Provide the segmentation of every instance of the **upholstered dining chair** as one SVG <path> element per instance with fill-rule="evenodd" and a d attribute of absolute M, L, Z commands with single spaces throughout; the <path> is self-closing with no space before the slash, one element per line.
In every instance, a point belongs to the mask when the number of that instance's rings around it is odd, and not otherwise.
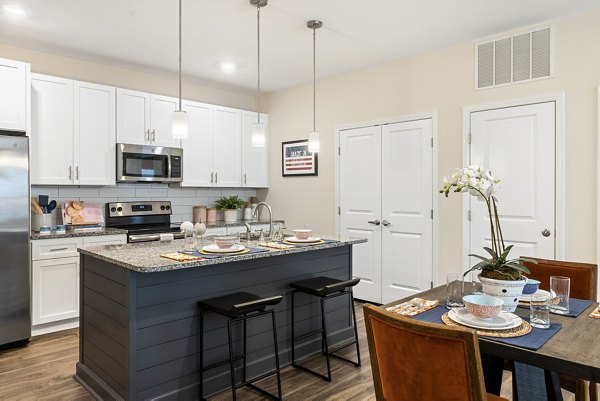
<path fill-rule="evenodd" d="M 423 322 L 399 316 L 372 305 L 366 304 L 364 310 L 370 356 L 377 401 L 507 401 L 506 399 L 486 393 L 484 382 L 478 342 L 475 332 L 467 329 Z"/>
<path fill-rule="evenodd" d="M 540 289 L 549 290 L 550 276 L 564 276 L 570 278 L 570 297 L 580 299 L 596 301 L 597 297 L 597 278 L 598 270 L 597 265 L 593 264 L 552 260 L 526 257 L 536 260 L 538 264 L 530 263 L 525 263 L 531 272 L 528 277 L 540 281 Z M 562 388 L 575 394 L 575 401 L 599 401 L 598 384 L 593 382 L 588 382 L 562 375 L 560 375 L 559 379 Z"/>

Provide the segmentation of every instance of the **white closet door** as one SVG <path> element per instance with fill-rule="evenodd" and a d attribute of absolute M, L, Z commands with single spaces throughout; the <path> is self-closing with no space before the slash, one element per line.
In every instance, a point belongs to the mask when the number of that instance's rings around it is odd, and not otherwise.
<path fill-rule="evenodd" d="M 381 161 L 382 165 L 382 188 L 381 192 L 382 212 L 382 302 L 386 303 L 418 293 L 431 288 L 433 260 L 432 255 L 432 149 L 431 145 L 432 131 L 432 119 L 427 119 L 384 125 L 382 129 Z"/>
<path fill-rule="evenodd" d="M 354 297 L 375 302 L 381 302 L 381 227 L 379 223 L 381 216 L 381 127 L 377 126 L 340 131 L 340 146 L 341 150 L 340 161 L 339 180 L 340 202 L 340 234 L 344 237 L 369 239 L 366 243 L 358 244 L 353 247 L 353 276 L 361 278 L 361 282 L 354 288 Z"/>
<path fill-rule="evenodd" d="M 555 259 L 555 235 L 554 231 L 555 205 L 555 102 L 547 102 L 471 113 L 471 150 L 470 159 L 472 164 L 478 164 L 490 169 L 495 176 L 501 179 L 498 195 L 499 201 L 498 208 L 505 245 L 514 244 L 511 256 L 530 256 L 551 259 Z M 482 246 L 491 246 L 488 215 L 485 203 L 478 201 L 471 197 L 470 253 L 483 254 Z"/>

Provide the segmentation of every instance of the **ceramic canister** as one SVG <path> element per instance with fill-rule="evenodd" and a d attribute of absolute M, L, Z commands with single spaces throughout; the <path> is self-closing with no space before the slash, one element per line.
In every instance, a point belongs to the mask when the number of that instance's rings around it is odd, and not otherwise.
<path fill-rule="evenodd" d="M 194 206 L 193 209 L 193 221 L 196 222 L 206 222 L 207 220 L 207 207 L 205 206 Z"/>
<path fill-rule="evenodd" d="M 215 208 L 208 208 L 207 211 L 207 217 L 206 221 L 209 222 L 214 222 L 216 221 L 217 209 Z"/>

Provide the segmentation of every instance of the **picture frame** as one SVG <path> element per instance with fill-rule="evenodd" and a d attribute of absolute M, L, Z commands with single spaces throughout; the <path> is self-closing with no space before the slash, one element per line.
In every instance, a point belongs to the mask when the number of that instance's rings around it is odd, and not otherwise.
<path fill-rule="evenodd" d="M 282 142 L 282 177 L 305 176 L 318 176 L 318 153 L 308 152 L 308 140 L 304 139 L 305 140 L 298 140 Z"/>

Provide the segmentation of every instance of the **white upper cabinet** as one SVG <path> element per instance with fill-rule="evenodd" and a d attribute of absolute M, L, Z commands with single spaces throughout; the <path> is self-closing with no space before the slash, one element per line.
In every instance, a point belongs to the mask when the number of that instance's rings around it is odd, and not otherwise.
<path fill-rule="evenodd" d="M 183 181 L 181 185 L 185 187 L 204 187 L 211 186 L 211 174 L 214 182 L 214 175 L 212 167 L 213 160 L 212 149 L 212 115 L 214 106 L 202 103 L 190 101 L 184 101 L 182 107 L 187 112 L 189 127 L 188 125 L 189 134 L 188 138 L 181 140 L 183 150 L 184 148 L 183 167 Z"/>
<path fill-rule="evenodd" d="M 39 185 L 115 185 L 115 88 L 38 74 L 32 74 L 31 184 Z"/>
<path fill-rule="evenodd" d="M 28 112 L 30 65 L 26 63 L 0 58 L 0 129 L 14 131 L 28 131 Z"/>
<path fill-rule="evenodd" d="M 73 184 L 74 174 L 73 152 L 74 148 L 74 134 L 73 81 L 56 77 L 37 74 L 32 74 L 31 88 L 32 96 L 31 163 L 31 184 L 50 185 Z"/>
<path fill-rule="evenodd" d="M 267 115 L 261 113 L 261 117 L 260 121 L 265 125 L 266 141 L 264 146 L 260 147 L 253 147 L 251 141 L 253 124 L 257 122 L 257 112 L 244 111 L 242 115 L 242 186 L 256 188 L 268 187 L 268 174 L 269 170 L 268 155 L 269 144 L 268 137 L 269 128 Z"/>
<path fill-rule="evenodd" d="M 242 182 L 241 177 L 241 117 L 242 113 L 241 110 L 217 106 L 214 110 L 213 115 L 213 142 L 212 144 L 213 156 L 214 185 L 220 187 L 240 187 Z"/>
<path fill-rule="evenodd" d="M 115 185 L 116 130 L 115 113 L 115 88 L 106 86 L 75 81 L 74 86 L 75 122 L 74 126 L 75 150 L 74 154 L 75 174 L 74 179 L 81 185 Z"/>
<path fill-rule="evenodd" d="M 179 140 L 172 137 L 172 116 L 177 107 L 178 102 L 176 98 L 123 89 L 117 89 L 117 143 L 174 147 L 180 147 Z"/>

